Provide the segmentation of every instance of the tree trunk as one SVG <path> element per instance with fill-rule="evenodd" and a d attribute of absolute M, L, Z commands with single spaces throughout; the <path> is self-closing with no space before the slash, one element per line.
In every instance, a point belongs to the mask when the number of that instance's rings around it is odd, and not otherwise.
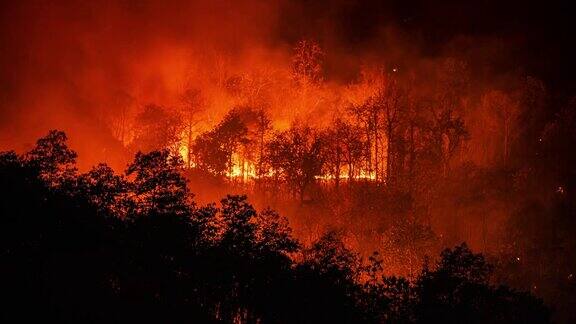
<path fill-rule="evenodd" d="M 192 145 L 192 125 L 189 121 L 188 129 L 187 144 L 187 158 L 188 156 L 187 163 L 187 168 L 190 169 L 191 167 L 191 159 L 192 155 L 191 151 Z"/>
<path fill-rule="evenodd" d="M 379 179 L 379 158 L 378 160 L 379 155 L 378 134 L 378 127 L 376 119 L 378 117 L 375 117 L 374 124 L 374 154 L 375 166 L 374 164 L 375 180 L 378 181 Z"/>
<path fill-rule="evenodd" d="M 340 151 L 338 147 L 336 154 L 335 177 L 335 185 L 337 189 L 339 187 L 340 179 Z"/>
<path fill-rule="evenodd" d="M 372 137 L 371 131 L 368 124 L 366 126 L 366 137 L 367 141 L 366 146 L 367 147 L 366 154 L 366 159 L 368 163 L 368 173 L 369 175 L 372 171 L 372 148 L 371 135 Z"/>

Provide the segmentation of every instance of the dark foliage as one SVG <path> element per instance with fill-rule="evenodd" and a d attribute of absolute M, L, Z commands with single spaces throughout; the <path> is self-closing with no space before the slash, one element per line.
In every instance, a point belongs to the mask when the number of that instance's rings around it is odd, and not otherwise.
<path fill-rule="evenodd" d="M 489 283 L 491 268 L 481 255 L 474 254 L 464 245 L 443 252 L 440 261 L 433 269 L 426 267 L 416 281 L 381 276 L 382 262 L 374 255 L 367 267 L 359 257 L 345 246 L 337 233 L 329 232 L 310 247 L 304 247 L 292 237 L 286 219 L 272 210 L 256 211 L 243 196 L 227 196 L 220 205 L 196 206 L 180 172 L 183 163 L 167 151 L 156 151 L 146 154 L 138 153 L 124 176 L 116 175 L 107 165 L 99 165 L 87 173 L 76 176 L 74 165 L 75 154 L 67 148 L 63 132 L 51 132 L 48 136 L 39 140 L 36 148 L 22 157 L 10 151 L 0 154 L 0 279 L 3 303 L 0 309 L 1 322 L 128 322 L 317 323 L 430 322 L 437 323 L 544 323 L 548 321 L 548 310 L 533 296 L 504 287 L 495 287 Z"/>

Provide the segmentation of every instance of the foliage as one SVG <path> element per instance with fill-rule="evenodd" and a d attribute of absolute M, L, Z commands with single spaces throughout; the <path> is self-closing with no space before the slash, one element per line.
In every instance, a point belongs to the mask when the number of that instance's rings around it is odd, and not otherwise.
<path fill-rule="evenodd" d="M 219 205 L 196 206 L 181 174 L 182 161 L 165 150 L 136 154 L 134 162 L 129 165 L 125 177 L 117 175 L 106 165 L 99 165 L 86 173 L 78 175 L 51 172 L 63 165 L 74 168 L 70 158 L 76 155 L 66 147 L 64 133 L 50 132 L 55 141 L 40 141 L 37 148 L 22 156 L 9 152 L 0 153 L 0 186 L 11 189 L 0 195 L 0 282 L 5 303 L 0 314 L 6 322 L 54 321 L 59 322 L 160 322 L 182 323 L 191 321 L 232 323 L 307 322 L 334 322 L 357 323 L 398 322 L 546 323 L 550 314 L 539 300 L 529 294 L 491 285 L 488 278 L 492 269 L 481 255 L 472 253 L 465 245 L 445 250 L 434 269 L 425 268 L 415 281 L 382 275 L 383 261 L 375 254 L 366 266 L 361 258 L 346 246 L 338 232 L 330 231 L 309 246 L 302 246 L 292 235 L 286 219 L 270 209 L 258 212 L 243 196 L 226 196 Z M 52 183 L 63 183 L 72 180 L 68 185 L 54 187 Z"/>
<path fill-rule="evenodd" d="M 322 142 L 319 136 L 310 127 L 293 125 L 289 130 L 275 134 L 273 138 L 268 144 L 268 160 L 273 170 L 275 170 L 276 174 L 289 184 L 293 191 L 300 197 L 300 201 L 303 201 L 305 192 L 309 185 L 315 181 L 316 176 L 321 175 L 323 163 Z"/>
<path fill-rule="evenodd" d="M 153 104 L 145 105 L 141 112 L 136 116 L 135 123 L 135 137 L 130 145 L 133 152 L 139 151 L 148 152 L 154 150 L 169 148 L 175 151 L 180 138 L 183 127 L 181 115 L 175 111 L 159 105 Z"/>

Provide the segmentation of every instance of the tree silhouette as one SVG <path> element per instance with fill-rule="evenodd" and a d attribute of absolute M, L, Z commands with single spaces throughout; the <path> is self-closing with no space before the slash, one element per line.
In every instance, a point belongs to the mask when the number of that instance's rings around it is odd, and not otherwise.
<path fill-rule="evenodd" d="M 65 133 L 61 131 L 52 130 L 44 137 L 39 139 L 33 149 L 25 155 L 25 163 L 39 173 L 40 177 L 52 186 L 62 185 L 64 182 L 73 178 L 77 170 L 75 165 L 77 154 L 66 145 L 67 137 Z"/>
<path fill-rule="evenodd" d="M 131 185 L 134 196 L 131 198 L 137 203 L 133 204 L 138 208 L 134 211 L 138 214 L 146 214 L 152 212 L 162 214 L 172 213 L 181 214 L 187 212 L 189 195 L 185 179 L 181 174 L 179 169 L 184 164 L 180 156 L 173 155 L 167 150 L 155 151 L 145 154 L 140 152 L 136 154 L 135 158 L 133 163 L 129 165 L 126 171 L 126 175 L 135 177 Z"/>
<path fill-rule="evenodd" d="M 492 287 L 489 283 L 489 278 L 492 268 L 485 260 L 482 255 L 472 253 L 464 243 L 452 249 L 448 249 L 442 252 L 441 259 L 434 270 L 424 269 L 416 284 L 418 299 L 415 309 L 416 322 L 441 321 L 439 322 L 455 323 L 463 321 L 474 323 L 525 323 L 529 322 L 542 323 L 549 323 L 549 314 L 540 301 L 523 293 L 517 293 L 505 287 Z"/>
<path fill-rule="evenodd" d="M 141 151 L 148 152 L 154 150 L 160 150 L 165 148 L 169 148 L 174 151 L 177 151 L 177 145 L 179 141 L 183 126 L 181 117 L 177 112 L 156 104 L 147 104 L 143 109 L 136 117 L 135 122 L 135 137 L 130 145 L 132 152 Z"/>
<path fill-rule="evenodd" d="M 234 165 L 233 154 L 237 152 L 242 143 L 248 142 L 247 135 L 248 131 L 241 114 L 239 110 L 231 110 L 224 118 L 212 131 L 200 135 L 196 140 L 193 149 L 197 166 L 203 170 L 216 175 L 223 175 L 226 171 L 231 175 Z"/>
<path fill-rule="evenodd" d="M 289 185 L 298 196 L 301 203 L 304 201 L 305 190 L 315 181 L 315 177 L 321 174 L 323 164 L 322 151 L 322 142 L 314 130 L 309 127 L 301 127 L 293 125 L 289 130 L 276 134 L 272 140 L 268 143 L 268 155 L 269 162 L 273 170 L 278 173 Z"/>
<path fill-rule="evenodd" d="M 194 88 L 189 88 L 181 95 L 180 100 L 181 101 L 180 114 L 183 118 L 183 124 L 185 133 L 186 157 L 187 155 L 186 162 L 188 168 L 191 168 L 192 159 L 193 139 L 195 128 L 199 121 L 199 115 L 205 108 L 205 99 L 203 98 L 201 90 Z"/>
<path fill-rule="evenodd" d="M 75 153 L 67 148 L 63 132 L 53 131 L 30 152 L 20 156 L 13 152 L 0 152 L 0 187 L 7 188 L 0 197 L 0 283 L 5 303 L 0 311 L 1 318 L 7 322 L 34 321 L 77 322 L 161 322 L 182 323 L 191 321 L 233 323 L 319 322 L 358 323 L 397 322 L 548 323 L 550 314 L 540 300 L 529 294 L 490 284 L 492 266 L 464 245 L 445 250 L 434 268 L 426 266 L 416 280 L 383 276 L 385 264 L 376 253 L 365 263 L 359 255 L 348 248 L 338 232 L 330 231 L 308 246 L 304 246 L 293 237 L 286 219 L 270 209 L 258 211 L 249 203 L 246 196 L 226 196 L 219 205 L 196 206 L 181 173 L 183 161 L 166 150 L 138 153 L 123 176 L 115 174 L 111 168 L 102 164 L 83 174 L 60 170 L 75 170 Z M 285 134 L 287 139 L 300 141 L 302 134 Z M 300 148 L 309 153 L 313 140 Z"/>
<path fill-rule="evenodd" d="M 292 60 L 292 78 L 299 84 L 305 86 L 309 84 L 317 84 L 323 80 L 323 67 L 324 53 L 320 47 L 316 42 L 308 40 L 300 40 L 294 48 L 294 54 Z"/>
<path fill-rule="evenodd" d="M 105 164 L 99 164 L 86 173 L 78 176 L 78 186 L 86 197 L 86 199 L 96 206 L 100 211 L 108 214 L 125 215 L 124 199 L 127 199 L 127 194 L 129 185 L 125 178 L 115 174 L 112 168 Z"/>

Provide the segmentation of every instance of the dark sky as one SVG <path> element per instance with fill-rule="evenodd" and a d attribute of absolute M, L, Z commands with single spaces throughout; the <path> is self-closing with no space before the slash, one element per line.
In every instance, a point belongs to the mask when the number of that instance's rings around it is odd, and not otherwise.
<path fill-rule="evenodd" d="M 278 24 L 263 24 L 261 28 L 276 28 L 277 40 L 292 42 L 306 34 L 317 38 L 330 38 L 352 51 L 362 51 L 378 42 L 383 28 L 392 26 L 400 32 L 405 41 L 417 44 L 421 55 L 432 56 L 444 53 L 448 44 L 458 37 L 467 37 L 476 39 L 480 48 L 495 39 L 512 44 L 504 51 L 508 52 L 503 67 L 511 69 L 521 67 L 545 80 L 551 87 L 564 90 L 573 90 L 576 64 L 571 63 L 576 54 L 574 12 L 566 1 L 479 0 L 473 1 L 459 0 L 276 0 L 265 2 L 277 12 L 263 11 L 259 16 L 278 16 Z M 82 1 L 0 1 L 0 65 L 10 70 L 13 66 L 7 59 L 13 59 L 13 51 L 22 50 L 16 47 L 29 46 L 22 39 L 38 37 L 31 34 L 39 30 L 25 28 L 44 16 L 46 7 L 68 7 L 66 19 L 94 21 L 94 30 L 106 28 L 106 16 L 108 8 L 117 7 L 114 12 L 124 11 L 132 17 L 148 10 L 143 16 L 148 22 L 135 24 L 126 23 L 126 27 L 134 27 L 135 32 L 153 25 L 174 27 L 176 31 L 181 25 L 196 28 L 193 21 L 198 19 L 198 9 L 207 7 L 195 4 L 203 1 L 187 1 L 103 0 L 98 6 Z M 245 15 L 246 8 L 255 7 L 261 10 L 263 6 L 243 5 L 241 1 L 210 0 L 211 6 L 201 15 L 213 15 L 212 11 L 226 9 L 239 12 L 239 16 Z M 244 19 L 234 20 L 234 24 L 259 26 L 253 21 L 259 14 L 255 13 Z M 94 18 L 99 7 L 104 13 L 98 19 Z"/>
<path fill-rule="evenodd" d="M 490 40 L 497 40 L 511 45 L 504 49 L 506 59 L 499 63 L 506 69 L 525 69 L 526 73 L 536 75 L 544 80 L 548 86 L 561 93 L 574 92 L 576 67 L 573 61 L 576 56 L 576 46 L 574 40 L 576 25 L 574 14 L 567 1 L 479 0 L 475 1 L 457 0 L 440 1 L 424 0 L 363 1 L 343 0 L 299 0 L 287 1 L 283 10 L 283 20 L 280 26 L 280 34 L 289 39 L 308 33 L 324 35 L 329 34 L 337 34 L 340 40 L 352 48 L 361 49 L 372 46 L 373 41 L 379 37 L 382 26 L 393 26 L 403 34 L 406 40 L 419 44 L 420 54 L 427 56 L 439 55 L 446 50 L 447 44 L 460 37 L 466 37 L 476 40 L 477 46 L 486 46 Z M 328 32 L 325 27 L 327 21 L 331 22 Z M 468 46 L 475 46 L 473 41 Z"/>

